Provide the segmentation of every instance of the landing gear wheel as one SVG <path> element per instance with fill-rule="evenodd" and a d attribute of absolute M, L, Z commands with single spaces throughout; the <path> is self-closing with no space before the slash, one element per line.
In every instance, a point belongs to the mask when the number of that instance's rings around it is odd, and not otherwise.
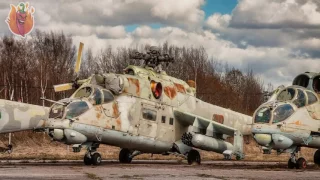
<path fill-rule="evenodd" d="M 84 158 L 84 164 L 87 165 L 91 165 L 92 163 L 91 157 L 90 159 L 85 153 Z"/>
<path fill-rule="evenodd" d="M 314 163 L 318 165 L 320 165 L 320 150 L 317 150 L 314 155 Z"/>
<path fill-rule="evenodd" d="M 291 169 L 295 168 L 296 167 L 296 163 L 294 163 L 291 161 L 291 157 L 288 161 L 288 168 Z"/>
<path fill-rule="evenodd" d="M 296 168 L 299 169 L 305 169 L 307 167 L 307 163 L 305 159 L 301 157 L 301 158 L 298 159 L 296 164 Z"/>
<path fill-rule="evenodd" d="M 91 160 L 93 165 L 100 165 L 102 160 L 101 157 L 102 156 L 98 153 L 93 153 L 95 154 L 91 155 Z"/>
<path fill-rule="evenodd" d="M 190 165 L 195 163 L 199 165 L 201 162 L 201 158 L 200 153 L 196 150 L 192 149 L 188 154 L 187 158 L 188 162 L 189 166 Z"/>
<path fill-rule="evenodd" d="M 130 156 L 131 156 L 131 153 L 129 149 L 124 149 L 126 148 L 122 149 L 121 148 L 119 155 L 119 162 L 122 163 L 131 163 L 132 159 Z"/>

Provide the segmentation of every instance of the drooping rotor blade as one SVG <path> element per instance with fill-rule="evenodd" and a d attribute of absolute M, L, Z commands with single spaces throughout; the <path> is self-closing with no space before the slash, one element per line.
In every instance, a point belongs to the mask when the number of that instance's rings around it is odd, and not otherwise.
<path fill-rule="evenodd" d="M 83 45 L 84 45 L 81 41 L 79 46 L 77 59 L 75 67 L 75 73 L 78 73 L 80 69 L 81 63 L 81 59 L 83 47 Z"/>
<path fill-rule="evenodd" d="M 68 90 L 73 89 L 73 83 L 66 83 L 64 84 L 54 85 L 54 88 L 55 92 L 65 91 Z"/>

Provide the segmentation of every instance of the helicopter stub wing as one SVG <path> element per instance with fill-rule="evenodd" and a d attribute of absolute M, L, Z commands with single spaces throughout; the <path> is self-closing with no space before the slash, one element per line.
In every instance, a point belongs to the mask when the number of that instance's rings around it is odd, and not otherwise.
<path fill-rule="evenodd" d="M 49 108 L 47 107 L 40 106 L 12 101 L 0 99 L 0 133 L 4 133 L 35 129 L 43 127 L 45 122 L 48 118 L 48 116 Z"/>
<path fill-rule="evenodd" d="M 185 132 L 181 140 L 184 141 L 189 145 L 200 149 L 212 151 L 225 154 L 223 153 L 231 154 L 228 152 L 232 152 L 236 157 L 240 159 L 244 158 L 243 149 L 243 136 L 240 131 L 236 129 L 200 116 L 193 114 L 177 110 L 175 110 L 174 115 L 177 121 L 183 126 L 187 126 L 192 128 L 188 128 L 188 132 Z M 233 145 L 223 140 L 223 135 L 226 135 L 234 137 L 234 141 Z"/>
<path fill-rule="evenodd" d="M 225 134 L 230 136 L 234 136 L 234 134 L 237 130 L 233 128 L 217 122 L 192 114 L 189 113 L 176 110 L 174 112 L 175 118 L 183 125 L 188 126 L 190 125 L 196 127 L 200 129 L 206 129 L 208 134 L 208 131 L 211 131 L 211 133 L 220 134 Z"/>

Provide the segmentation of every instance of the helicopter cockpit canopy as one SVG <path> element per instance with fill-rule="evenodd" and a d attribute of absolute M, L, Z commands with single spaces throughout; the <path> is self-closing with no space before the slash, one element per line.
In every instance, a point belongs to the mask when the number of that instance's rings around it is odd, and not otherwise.
<path fill-rule="evenodd" d="M 269 124 L 271 123 L 273 124 L 281 122 L 285 120 L 291 116 L 295 111 L 295 110 L 292 104 L 290 103 L 283 103 L 279 104 L 271 105 L 266 105 L 259 108 L 256 112 L 254 118 L 254 122 L 257 123 Z"/>
<path fill-rule="evenodd" d="M 285 120 L 291 116 L 295 111 L 296 109 L 309 105 L 316 103 L 318 99 L 315 93 L 305 88 L 297 86 L 289 86 L 289 87 L 282 89 L 277 95 L 275 101 L 270 101 L 266 103 L 259 107 L 259 109 L 255 112 L 254 117 L 254 122 L 257 123 L 272 124 L 281 122 Z"/>
<path fill-rule="evenodd" d="M 79 116 L 88 110 L 89 110 L 89 106 L 87 102 L 85 101 L 74 101 L 76 102 L 71 102 L 66 108 L 66 119 L 71 119 Z"/>
<path fill-rule="evenodd" d="M 55 103 L 51 108 L 49 114 L 49 118 L 53 118 L 64 119 L 64 118 L 71 119 L 77 117 L 87 111 L 92 105 L 88 102 L 83 100 L 71 99 L 67 102 L 62 102 L 60 101 Z"/>
<path fill-rule="evenodd" d="M 94 105 L 95 105 L 112 102 L 114 99 L 114 97 L 112 93 L 108 90 L 98 86 L 86 86 L 80 88 L 74 93 L 72 97 L 75 98 L 86 98 Z"/>
<path fill-rule="evenodd" d="M 318 101 L 317 96 L 311 91 L 307 89 L 296 86 L 291 86 L 282 90 L 278 95 L 276 99 L 276 101 L 285 102 L 291 102 L 297 106 L 298 108 L 306 106 L 314 103 Z"/>

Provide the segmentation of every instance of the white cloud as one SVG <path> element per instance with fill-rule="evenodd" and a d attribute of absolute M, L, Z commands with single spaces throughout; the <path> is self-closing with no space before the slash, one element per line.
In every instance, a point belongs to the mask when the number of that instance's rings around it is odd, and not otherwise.
<path fill-rule="evenodd" d="M 229 23 L 231 19 L 231 16 L 228 14 L 221 15 L 220 13 L 216 13 L 208 17 L 207 21 L 206 22 L 207 26 L 208 26 L 213 29 L 217 29 L 219 30 L 225 28 L 229 26 Z"/>
<path fill-rule="evenodd" d="M 257 1 L 247 0 L 240 0 L 238 6 L 234 9 L 230 24 L 231 26 L 239 28 L 309 28 L 311 27 L 316 28 L 320 28 L 320 13 L 318 10 L 318 5 L 317 0 L 302 1 L 288 0 L 261 0 Z"/>

